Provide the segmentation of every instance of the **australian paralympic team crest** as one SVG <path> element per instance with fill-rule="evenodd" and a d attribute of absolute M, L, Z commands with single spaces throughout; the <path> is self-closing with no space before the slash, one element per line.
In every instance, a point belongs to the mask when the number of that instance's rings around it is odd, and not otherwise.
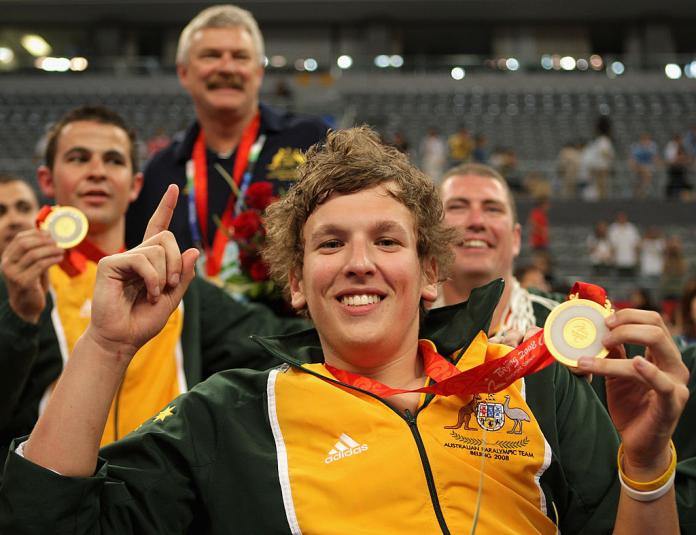
<path fill-rule="evenodd" d="M 511 406 L 511 397 L 506 394 L 502 402 L 496 398 L 495 394 L 485 395 L 485 400 L 479 395 L 475 395 L 470 402 L 459 409 L 457 423 L 443 428 L 450 430 L 450 436 L 454 442 L 447 442 L 443 445 L 448 448 L 467 449 L 471 455 L 491 457 L 502 460 L 509 460 L 510 456 L 534 457 L 533 453 L 523 448 L 530 442 L 523 430 L 525 422 L 532 422 L 529 413 L 521 407 Z M 487 445 L 484 453 L 483 448 L 483 441 L 480 437 L 480 430 L 485 430 L 489 432 L 504 432 L 506 435 L 490 437 L 486 440 Z M 464 431 L 477 431 L 476 436 L 470 436 Z"/>

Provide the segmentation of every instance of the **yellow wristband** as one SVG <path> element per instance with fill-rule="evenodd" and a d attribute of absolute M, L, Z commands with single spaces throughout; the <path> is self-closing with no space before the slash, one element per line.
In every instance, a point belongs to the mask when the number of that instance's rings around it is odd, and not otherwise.
<path fill-rule="evenodd" d="M 646 482 L 637 482 L 627 477 L 622 468 L 623 444 L 620 444 L 617 455 L 617 461 L 619 473 L 624 483 L 631 488 L 637 491 L 644 492 L 649 492 L 661 488 L 666 484 L 676 471 L 677 458 L 675 446 L 671 440 L 670 441 L 671 461 L 669 466 L 663 474 L 654 480 Z"/>

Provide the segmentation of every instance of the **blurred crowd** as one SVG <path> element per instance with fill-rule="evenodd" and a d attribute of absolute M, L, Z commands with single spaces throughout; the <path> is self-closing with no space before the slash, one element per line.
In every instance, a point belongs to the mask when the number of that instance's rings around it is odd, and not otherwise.
<path fill-rule="evenodd" d="M 694 174 L 696 167 L 696 125 L 686 132 L 676 132 L 664 146 L 660 147 L 650 132 L 643 132 L 628 148 L 625 154 L 621 153 L 613 140 L 611 122 L 607 116 L 602 116 L 597 121 L 592 139 L 567 140 L 559 149 L 554 172 L 550 176 L 538 170 L 520 170 L 519 156 L 514 147 L 490 145 L 486 135 L 474 133 L 464 126 L 447 136 L 435 128 L 429 128 L 416 145 L 407 140 L 402 132 L 396 132 L 389 141 L 401 151 L 409 154 L 430 177 L 441 177 L 447 167 L 470 162 L 490 165 L 506 177 L 515 193 L 533 197 L 552 194 L 561 198 L 595 201 L 611 197 L 646 198 L 658 197 L 687 201 L 693 198 Z M 618 162 L 624 160 L 629 173 L 627 189 L 617 180 Z"/>

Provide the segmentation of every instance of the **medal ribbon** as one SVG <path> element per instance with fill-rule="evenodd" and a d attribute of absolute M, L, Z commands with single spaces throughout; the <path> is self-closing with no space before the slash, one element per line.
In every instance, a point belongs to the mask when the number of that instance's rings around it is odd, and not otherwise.
<path fill-rule="evenodd" d="M 194 145 L 192 157 L 193 161 L 193 183 L 189 185 L 189 198 L 193 197 L 200 233 L 200 242 L 206 256 L 206 275 L 215 276 L 220 272 L 222 259 L 226 243 L 229 239 L 228 231 L 232 226 L 236 196 L 231 191 L 225 210 L 221 219 L 222 223 L 217 229 L 213 241 L 212 249 L 209 245 L 208 235 L 208 169 L 204 131 L 201 129 Z M 260 126 L 260 115 L 258 111 L 245 129 L 238 145 L 232 175 L 234 182 L 238 186 L 247 167 L 252 146 L 257 137 Z M 189 206 L 190 222 L 195 223 L 192 217 L 192 206 Z M 194 232 L 194 241 L 197 236 Z"/>
<path fill-rule="evenodd" d="M 597 285 L 578 281 L 573 286 L 569 294 L 569 298 L 577 297 L 585 299 L 591 300 L 603 306 L 607 303 L 607 294 L 605 289 Z"/>
<path fill-rule="evenodd" d="M 58 265 L 68 276 L 72 278 L 82 273 L 86 270 L 86 265 L 88 260 L 97 263 L 104 257 L 108 255 L 87 239 L 86 239 L 74 247 L 66 250 L 64 258 Z M 41 229 L 41 225 L 53 210 L 53 206 L 44 205 L 39 211 L 36 218 L 36 227 Z M 125 251 L 125 247 L 122 247 L 121 252 Z"/>
<path fill-rule="evenodd" d="M 419 352 L 423 358 L 426 375 L 437 382 L 431 385 L 413 390 L 391 388 L 376 380 L 366 377 L 325 364 L 325 368 L 341 382 L 365 390 L 382 397 L 388 397 L 393 395 L 413 392 L 447 396 L 456 395 L 464 400 L 474 394 L 500 392 L 519 379 L 543 369 L 553 363 L 555 359 L 546 348 L 544 341 L 544 333 L 542 329 L 503 357 L 487 361 L 462 373 L 452 364 L 436 352 L 431 343 L 419 340 Z M 601 287 L 587 283 L 577 282 L 573 287 L 571 295 L 576 294 L 580 298 L 589 299 L 604 305 L 606 300 L 606 291 Z"/>
<path fill-rule="evenodd" d="M 440 384 L 444 381 L 461 373 L 454 365 L 436 352 L 432 343 L 424 340 L 419 340 L 419 353 L 423 358 L 424 370 L 426 375 Z M 395 394 L 409 392 L 419 392 L 423 389 L 413 390 L 393 389 L 376 380 L 351 372 L 339 369 L 325 363 L 325 368 L 329 371 L 340 381 L 355 387 L 363 389 L 383 397 L 387 397 Z"/>

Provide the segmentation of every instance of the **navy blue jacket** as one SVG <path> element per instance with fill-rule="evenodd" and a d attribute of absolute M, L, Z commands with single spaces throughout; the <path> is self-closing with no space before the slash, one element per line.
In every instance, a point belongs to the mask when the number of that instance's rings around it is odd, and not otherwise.
<path fill-rule="evenodd" d="M 188 218 L 188 200 L 184 188 L 186 184 L 186 165 L 191 156 L 200 128 L 195 122 L 184 132 L 180 132 L 169 146 L 156 154 L 147 164 L 144 171 L 144 186 L 138 199 L 130 205 L 126 220 L 126 243 L 129 248 L 141 243 L 147 223 L 170 183 L 178 184 L 181 192 L 170 226 L 182 251 L 194 245 Z M 260 109 L 261 117 L 260 134 L 266 134 L 266 140 L 253 170 L 252 182 L 269 181 L 273 184 L 274 195 L 282 195 L 296 179 L 296 166 L 303 161 L 302 153 L 315 143 L 324 140 L 329 126 L 320 119 L 278 111 L 261 104 Z M 237 150 L 226 157 L 207 150 L 208 170 L 208 229 L 217 229 L 213 215 L 221 218 L 230 194 L 230 187 L 214 166 L 220 163 L 231 176 Z M 211 245 L 215 232 L 208 231 L 208 240 Z"/>

